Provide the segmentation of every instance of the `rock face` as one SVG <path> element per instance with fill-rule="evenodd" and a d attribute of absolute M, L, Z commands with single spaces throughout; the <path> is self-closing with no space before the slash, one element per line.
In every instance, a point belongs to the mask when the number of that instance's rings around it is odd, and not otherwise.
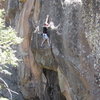
<path fill-rule="evenodd" d="M 19 79 L 19 83 L 20 89 L 25 99 L 30 100 L 100 100 L 100 68 L 99 70 L 100 63 L 100 42 L 100 32 L 99 34 L 100 27 L 100 15 L 99 17 L 100 10 L 99 8 L 100 4 L 100 0 L 27 0 L 23 2 L 19 0 L 8 0 L 8 4 L 7 14 L 6 18 L 10 20 L 9 24 L 13 26 L 17 31 L 19 36 L 23 38 L 23 42 L 21 44 L 18 48 L 18 57 L 23 59 L 19 64 L 18 75 Z M 50 47 L 45 43 L 42 48 L 40 45 L 43 39 L 41 34 L 42 32 L 42 26 L 45 20 L 47 14 L 49 14 L 55 24 L 56 25 L 60 24 L 59 28 L 55 30 L 53 29 L 49 29 L 50 35 L 51 46 Z M 39 32 L 35 32 L 37 25 L 39 28 Z M 15 6 L 10 5 L 9 4 L 15 4 Z M 15 11 L 14 14 L 11 13 Z M 10 17 L 11 14 L 14 15 Z"/>

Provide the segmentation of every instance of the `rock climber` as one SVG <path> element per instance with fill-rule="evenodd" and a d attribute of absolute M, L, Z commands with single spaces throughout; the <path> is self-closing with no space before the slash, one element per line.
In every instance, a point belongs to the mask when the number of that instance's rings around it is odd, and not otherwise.
<path fill-rule="evenodd" d="M 48 28 L 50 27 L 49 20 L 49 15 L 47 15 L 46 20 L 43 26 L 43 34 L 42 32 L 43 36 L 43 40 L 41 44 L 42 47 L 43 45 L 47 40 L 48 46 L 50 46 L 50 38 L 49 40 L 50 36 L 48 32 Z"/>
<path fill-rule="evenodd" d="M 46 20 L 43 26 L 43 34 L 42 32 L 43 36 L 43 40 L 41 44 L 41 48 L 45 42 L 46 40 L 48 44 L 49 47 L 50 45 L 50 33 L 48 32 L 48 28 L 51 28 L 51 30 L 57 30 L 60 25 L 60 24 L 57 26 L 55 26 L 53 20 L 52 22 L 52 18 L 50 22 L 49 17 L 49 15 L 47 15 Z"/>

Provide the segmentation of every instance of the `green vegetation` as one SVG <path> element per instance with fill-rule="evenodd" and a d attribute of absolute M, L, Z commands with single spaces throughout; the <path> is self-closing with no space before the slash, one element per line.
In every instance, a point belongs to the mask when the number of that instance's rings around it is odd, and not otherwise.
<path fill-rule="evenodd" d="M 12 49 L 13 45 L 17 44 L 21 42 L 21 38 L 17 37 L 16 34 L 15 30 L 10 27 L 6 28 L 4 24 L 4 18 L 3 20 L 4 16 L 3 17 L 4 13 L 4 10 L 0 10 L 0 64 L 3 65 L 8 64 L 17 65 L 17 63 L 15 63 L 19 60 L 15 57 L 15 53 L 16 51 Z"/>
<path fill-rule="evenodd" d="M 4 15 L 4 13 L 5 15 L 4 10 L 0 10 L 0 73 L 3 73 L 4 71 L 4 67 L 7 67 L 7 64 L 14 65 L 12 66 L 17 66 L 18 59 L 17 59 L 15 55 L 16 51 L 17 50 L 14 50 L 16 44 L 19 44 L 22 40 L 22 39 L 16 36 L 16 34 L 15 30 L 10 27 L 5 27 Z M 9 99 L 12 99 L 12 95 L 11 92 L 12 92 L 9 88 L 6 82 L 0 77 L 0 82 L 5 86 L 2 86 L 0 83 L 0 89 L 2 89 L 2 87 L 5 87 L 8 91 L 9 95 L 10 93 L 11 98 Z M 0 98 L 0 100 L 7 100 L 4 98 Z M 9 72 L 5 71 L 6 74 Z"/>

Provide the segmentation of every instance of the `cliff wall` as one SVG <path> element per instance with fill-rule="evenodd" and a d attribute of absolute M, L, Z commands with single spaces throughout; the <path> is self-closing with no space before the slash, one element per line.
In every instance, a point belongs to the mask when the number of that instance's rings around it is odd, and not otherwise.
<path fill-rule="evenodd" d="M 15 28 L 19 36 L 23 38 L 23 42 L 21 44 L 18 48 L 18 57 L 23 60 L 19 63 L 18 73 L 19 83 L 20 89 L 25 99 L 30 100 L 99 100 L 100 96 L 100 67 L 99 69 L 100 63 L 100 43 L 99 45 L 100 39 L 100 32 L 99 34 L 100 26 L 100 1 L 98 0 L 8 0 L 8 4 L 6 16 L 6 20 L 8 26 L 10 25 Z M 41 48 L 41 43 L 43 39 L 42 34 L 41 36 L 42 31 L 42 27 L 48 14 L 56 26 L 57 25 L 60 24 L 59 28 L 55 30 L 53 29 L 49 29 L 51 45 L 50 47 L 45 43 Z M 39 32 L 34 31 L 39 27 Z"/>

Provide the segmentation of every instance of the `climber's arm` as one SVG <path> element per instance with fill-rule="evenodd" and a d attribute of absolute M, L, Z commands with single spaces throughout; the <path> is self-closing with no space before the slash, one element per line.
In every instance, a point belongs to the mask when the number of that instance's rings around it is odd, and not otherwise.
<path fill-rule="evenodd" d="M 60 24 L 59 24 L 56 26 L 55 26 L 53 21 L 51 21 L 50 24 L 50 28 L 53 30 L 57 30 L 59 28 Z"/>
<path fill-rule="evenodd" d="M 48 24 L 49 20 L 49 15 L 47 15 L 45 23 Z"/>

